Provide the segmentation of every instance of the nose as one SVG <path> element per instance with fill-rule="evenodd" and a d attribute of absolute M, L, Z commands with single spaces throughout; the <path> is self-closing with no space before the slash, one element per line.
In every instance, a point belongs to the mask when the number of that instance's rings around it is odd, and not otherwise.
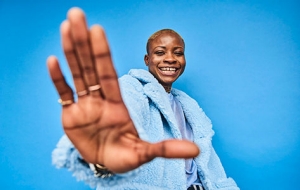
<path fill-rule="evenodd" d="M 164 58 L 164 62 L 169 64 L 173 64 L 176 63 L 176 60 L 173 54 L 174 53 L 168 52 L 170 53 L 166 53 Z"/>

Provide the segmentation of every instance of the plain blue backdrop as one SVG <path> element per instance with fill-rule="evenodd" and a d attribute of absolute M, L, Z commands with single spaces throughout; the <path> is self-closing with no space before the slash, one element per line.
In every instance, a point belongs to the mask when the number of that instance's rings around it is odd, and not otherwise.
<path fill-rule="evenodd" d="M 131 68 L 145 68 L 143 60 L 147 38 L 154 32 L 163 28 L 173 28 L 185 38 L 187 66 L 186 71 L 174 86 L 183 90 L 196 99 L 213 123 L 216 134 L 213 139 L 214 146 L 229 176 L 234 178 L 242 190 L 265 189 L 280 190 L 284 189 L 295 190 L 300 189 L 300 116 L 300 2 L 295 0 L 279 1 L 189 1 L 135 1 L 131 0 L 117 1 L 86 0 L 78 1 L 41 1 L 36 0 L 18 1 L 0 0 L 0 162 L 0 189 L 89 189 L 89 187 L 73 178 L 69 172 L 63 169 L 57 170 L 51 163 L 51 152 L 63 132 L 60 120 L 61 107 L 57 102 L 58 96 L 48 76 L 45 61 L 49 55 L 55 54 L 60 60 L 70 82 L 70 77 L 60 44 L 59 25 L 66 17 L 66 12 L 70 7 L 79 6 L 86 12 L 89 25 L 100 23 L 106 30 L 118 74 L 123 75 Z"/>

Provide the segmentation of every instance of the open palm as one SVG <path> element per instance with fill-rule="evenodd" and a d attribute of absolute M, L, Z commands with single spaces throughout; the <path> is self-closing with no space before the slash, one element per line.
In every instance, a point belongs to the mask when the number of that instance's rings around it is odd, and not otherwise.
<path fill-rule="evenodd" d="M 68 13 L 68 19 L 61 24 L 62 46 L 73 77 L 78 99 L 74 101 L 73 91 L 66 82 L 60 69 L 58 61 L 54 56 L 50 56 L 47 61 L 49 72 L 62 101 L 63 106 L 62 111 L 62 121 L 65 132 L 69 138 L 85 160 L 90 163 L 96 163 L 104 165 L 111 171 L 118 173 L 122 173 L 134 169 L 156 157 L 177 158 L 190 158 L 199 155 L 199 150 L 197 146 L 189 141 L 173 140 L 164 141 L 153 144 L 144 141 L 140 139 L 122 99 L 115 69 L 114 69 L 108 44 L 105 34 L 101 26 L 97 25 L 88 30 L 84 14 L 79 8 L 72 8 Z"/>

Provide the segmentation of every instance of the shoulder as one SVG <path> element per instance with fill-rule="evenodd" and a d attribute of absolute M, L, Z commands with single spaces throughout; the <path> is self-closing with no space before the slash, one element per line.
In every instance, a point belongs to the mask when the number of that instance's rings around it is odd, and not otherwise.
<path fill-rule="evenodd" d="M 140 93 L 145 95 L 146 96 L 152 97 L 152 92 L 154 92 L 154 91 L 159 94 L 160 91 L 165 92 L 163 88 L 158 82 L 156 78 L 148 71 L 141 69 L 131 69 L 128 74 L 124 75 L 121 77 L 119 79 L 120 86 L 121 92 L 125 94 L 129 92 L 132 93 Z"/>
<path fill-rule="evenodd" d="M 127 87 L 142 88 L 143 88 L 144 84 L 149 83 L 154 81 L 152 80 L 155 80 L 152 74 L 151 75 L 148 71 L 141 69 L 131 69 L 128 73 L 119 78 L 119 81 L 121 88 Z"/>

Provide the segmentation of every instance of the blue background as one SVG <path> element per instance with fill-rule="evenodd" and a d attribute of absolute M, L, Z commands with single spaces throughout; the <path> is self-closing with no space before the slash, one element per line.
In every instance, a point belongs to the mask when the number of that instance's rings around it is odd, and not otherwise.
<path fill-rule="evenodd" d="M 94 0 L 76 1 L 18 1 L 0 0 L 0 154 L 0 189 L 89 189 L 89 187 L 75 180 L 67 170 L 58 170 L 51 165 L 51 152 L 63 132 L 60 121 L 61 106 L 56 102 L 58 97 L 48 75 L 44 60 L 53 53 L 60 59 L 69 81 L 70 77 L 60 44 L 59 25 L 65 19 L 67 10 L 73 6 L 79 6 L 85 11 L 90 25 L 97 23 L 102 24 L 106 30 L 110 43 L 114 61 L 119 75 L 127 73 L 130 68 L 146 68 L 143 61 L 146 41 L 153 32 L 163 28 L 173 28 L 182 35 L 186 43 L 187 68 L 182 77 L 175 83 L 175 87 L 180 88 L 196 99 L 213 122 L 216 134 L 213 140 L 214 146 L 223 163 L 228 176 L 233 177 L 242 190 L 263 189 L 300 189 L 299 177 L 300 173 L 300 55 L 300 3 L 295 0 L 279 1 L 161 1 L 99 1 Z"/>

